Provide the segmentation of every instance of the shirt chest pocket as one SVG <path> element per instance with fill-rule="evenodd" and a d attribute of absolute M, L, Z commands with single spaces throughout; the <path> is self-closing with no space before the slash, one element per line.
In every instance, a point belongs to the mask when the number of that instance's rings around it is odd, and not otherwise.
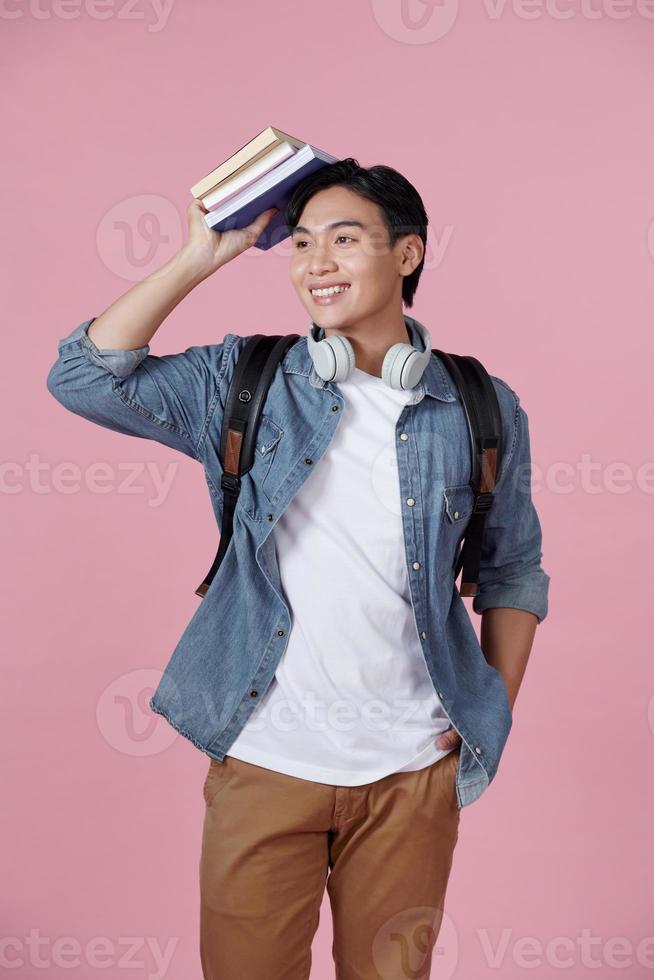
<path fill-rule="evenodd" d="M 278 467 L 275 463 L 279 445 L 284 433 L 282 428 L 269 416 L 262 413 L 259 421 L 252 468 L 250 472 L 257 489 L 263 492 L 270 501 L 278 487 L 281 480 Z"/>
<path fill-rule="evenodd" d="M 444 577 L 453 573 L 454 567 L 464 535 L 472 513 L 474 504 L 474 493 L 472 487 L 468 484 L 444 487 L 443 492 L 444 503 L 441 530 L 442 541 L 441 554 L 442 558 L 441 573 Z"/>

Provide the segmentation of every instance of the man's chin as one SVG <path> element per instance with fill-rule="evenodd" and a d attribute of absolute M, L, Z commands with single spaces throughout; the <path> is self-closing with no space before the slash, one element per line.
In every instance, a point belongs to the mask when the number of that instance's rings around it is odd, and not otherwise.
<path fill-rule="evenodd" d="M 347 313 L 333 308 L 307 310 L 314 324 L 324 329 L 337 330 L 342 330 L 351 328 L 352 324 L 357 322 L 357 315 L 350 310 Z"/>

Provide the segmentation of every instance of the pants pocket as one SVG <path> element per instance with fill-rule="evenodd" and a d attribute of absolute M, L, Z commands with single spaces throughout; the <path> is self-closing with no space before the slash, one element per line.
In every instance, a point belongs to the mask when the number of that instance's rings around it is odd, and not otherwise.
<path fill-rule="evenodd" d="M 208 807 L 212 806 L 219 792 L 223 789 L 230 777 L 232 769 L 226 756 L 222 762 L 214 759 L 211 759 L 208 771 L 203 786 L 203 795 L 205 803 Z"/>

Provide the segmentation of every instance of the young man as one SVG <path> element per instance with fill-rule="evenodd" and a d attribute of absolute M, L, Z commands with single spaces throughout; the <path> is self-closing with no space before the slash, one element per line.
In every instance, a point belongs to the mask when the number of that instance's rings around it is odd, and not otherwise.
<path fill-rule="evenodd" d="M 495 776 L 538 622 L 546 616 L 549 577 L 541 567 L 541 529 L 528 486 L 530 455 L 527 415 L 507 382 L 493 378 L 502 414 L 505 454 L 487 522 L 475 612 L 481 614 L 481 647 L 454 581 L 453 566 L 472 507 L 468 434 L 461 399 L 424 326 L 402 311 L 411 305 L 424 263 L 427 217 L 417 190 L 395 170 L 381 166 L 366 169 L 350 158 L 323 168 L 299 185 L 284 215 L 292 230 L 291 280 L 310 321 L 309 330 L 284 354 L 266 398 L 251 471 L 243 476 L 231 540 L 221 566 L 173 653 L 149 705 L 212 759 L 204 785 L 205 817 L 200 868 L 202 966 L 206 979 L 297 980 L 310 976 L 311 945 L 326 884 L 333 915 L 333 954 L 339 980 L 428 976 L 463 807 L 477 799 Z M 218 234 L 207 229 L 199 201 L 188 208 L 189 240 L 171 262 L 61 340 L 47 388 L 70 411 L 119 432 L 159 441 L 202 462 L 219 528 L 222 517 L 218 448 L 226 395 L 246 335 L 227 334 L 224 341 L 160 357 L 149 354 L 149 341 L 169 313 L 192 288 L 255 242 L 275 212 L 264 212 L 248 229 Z"/>

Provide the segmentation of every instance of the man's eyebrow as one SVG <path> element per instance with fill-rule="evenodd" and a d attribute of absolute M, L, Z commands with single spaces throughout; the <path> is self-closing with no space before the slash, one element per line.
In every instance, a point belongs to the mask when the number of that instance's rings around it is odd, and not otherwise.
<path fill-rule="evenodd" d="M 326 230 L 331 230 L 338 227 L 345 226 L 354 226 L 364 229 L 368 226 L 357 220 L 339 220 L 325 226 Z M 293 229 L 293 234 L 298 232 L 306 234 L 312 234 L 306 227 L 297 224 Z"/>

